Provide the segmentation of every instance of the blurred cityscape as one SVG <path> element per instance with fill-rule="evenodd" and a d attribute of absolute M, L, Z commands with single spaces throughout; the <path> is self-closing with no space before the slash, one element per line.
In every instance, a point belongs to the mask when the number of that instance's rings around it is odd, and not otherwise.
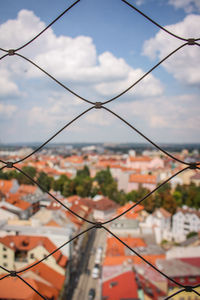
<path fill-rule="evenodd" d="M 159 151 L 141 144 L 89 144 L 55 145 L 51 144 L 23 160 L 37 148 L 33 145 L 0 145 L 0 160 L 8 162 L 21 161 L 14 165 L 21 170 L 40 185 L 40 188 L 30 179 L 14 168 L 4 168 L 0 172 L 0 279 L 9 273 L 5 270 L 22 270 L 20 276 L 46 299 L 91 300 L 153 299 L 158 300 L 164 299 L 180 289 L 173 280 L 184 286 L 195 286 L 200 284 L 200 170 L 187 169 L 171 179 L 148 197 L 145 196 L 170 177 L 187 167 Z M 0 299 L 42 299 L 39 295 L 17 277 L 9 276 L 0 281 Z M 200 162 L 199 145 L 162 145 L 166 151 L 186 163 Z M 185 291 L 176 295 L 173 299 L 198 300 L 198 294 Z M 88 230 L 93 225 L 84 221 L 84 219 L 94 222 L 107 222 L 104 228 L 95 228 Z M 168 276 L 171 280 L 163 276 L 137 255 L 138 254 Z M 87 232 L 76 238 L 72 238 L 84 231 Z M 132 208 L 134 204 L 144 198 L 144 200 Z M 49 256 L 53 251 L 61 246 L 61 248 Z M 200 294 L 200 286 L 195 289 Z M 5 165 L 0 162 L 0 169 Z M 77 214 L 72 214 L 68 208 Z M 45 259 L 36 265 L 41 259 Z"/>

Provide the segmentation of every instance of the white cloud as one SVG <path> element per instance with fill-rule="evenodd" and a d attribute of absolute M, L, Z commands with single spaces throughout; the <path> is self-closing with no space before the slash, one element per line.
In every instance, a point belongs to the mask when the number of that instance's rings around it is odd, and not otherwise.
<path fill-rule="evenodd" d="M 7 104 L 1 103 L 0 103 L 0 114 L 2 118 L 11 118 L 16 111 L 17 109 L 18 108 L 14 105 Z"/>
<path fill-rule="evenodd" d="M 184 9 L 186 13 L 188 13 L 200 11 L 200 1 L 198 0 L 169 0 L 169 4 L 173 5 L 176 9 L 180 9 L 180 8 Z"/>
<path fill-rule="evenodd" d="M 136 0 L 136 5 L 140 6 L 140 5 L 144 4 L 145 0 Z"/>
<path fill-rule="evenodd" d="M 2 70 L 0 67 L 0 97 L 15 96 L 19 96 L 20 94 L 17 84 L 12 80 L 10 75 L 8 71 L 8 70 L 2 68 Z"/>
<path fill-rule="evenodd" d="M 134 69 L 127 64 L 124 59 L 115 57 L 111 52 L 105 52 L 98 55 L 93 41 L 90 37 L 80 36 L 73 38 L 66 36 L 56 36 L 50 27 L 46 32 L 30 45 L 19 52 L 31 59 L 55 77 L 64 82 L 72 82 L 78 84 L 88 84 L 99 93 L 103 95 L 109 95 L 118 93 L 125 89 L 137 79 L 144 72 L 140 69 Z M 6 48 L 14 48 L 18 47 L 29 40 L 46 25 L 38 19 L 32 11 L 23 10 L 20 11 L 16 20 L 10 20 L 0 26 L 0 44 Z M 44 74 L 28 63 L 17 57 L 13 57 L 16 63 L 10 63 L 9 57 L 5 64 L 11 73 L 18 74 L 29 79 L 38 78 Z M 162 84 L 152 75 L 147 78 L 147 91 L 151 95 L 158 95 L 162 93 Z M 144 89 L 138 87 L 137 94 L 144 96 Z"/>
<path fill-rule="evenodd" d="M 185 131 L 191 130 L 198 131 L 200 123 L 199 106 L 199 99 L 197 95 L 191 95 L 182 95 L 170 97 L 163 96 L 158 98 L 157 97 L 151 100 L 145 99 L 142 101 L 135 101 L 131 103 L 127 102 L 122 104 L 121 103 L 117 106 L 117 110 L 121 112 L 122 116 L 125 115 L 129 118 L 139 117 L 143 121 L 144 121 L 149 128 L 161 129 L 165 130 L 180 130 L 184 134 Z"/>
<path fill-rule="evenodd" d="M 96 85 L 96 88 L 98 92 L 106 96 L 110 96 L 114 94 L 117 94 L 128 88 L 130 86 L 144 75 L 144 72 L 140 69 L 136 69 L 134 70 L 130 70 L 127 75 L 123 80 L 119 80 L 108 82 L 103 82 Z M 161 95 L 162 94 L 164 89 L 163 86 L 159 80 L 155 78 L 152 74 L 149 74 L 148 76 L 135 86 L 131 89 L 129 90 L 127 94 L 133 96 L 140 96 L 144 97 L 149 96 L 149 97 Z"/>
<path fill-rule="evenodd" d="M 175 78 L 181 81 L 186 84 L 196 85 L 200 85 L 199 59 L 199 46 L 190 46 L 188 45 L 173 55 L 162 64 Z M 145 42 L 143 48 L 144 54 L 152 58 L 158 57 L 160 60 L 166 56 L 175 49 L 183 43 L 179 40 L 171 37 L 167 34 L 161 30 L 155 35 L 155 37 L 150 39 Z M 183 21 L 173 25 L 165 26 L 168 30 L 176 34 L 185 38 L 199 38 L 200 15 L 188 15 Z"/>
<path fill-rule="evenodd" d="M 113 122 L 113 118 L 111 118 L 110 114 L 109 114 L 104 110 L 96 110 L 88 113 L 84 121 L 90 125 L 99 126 L 108 126 L 112 124 Z"/>

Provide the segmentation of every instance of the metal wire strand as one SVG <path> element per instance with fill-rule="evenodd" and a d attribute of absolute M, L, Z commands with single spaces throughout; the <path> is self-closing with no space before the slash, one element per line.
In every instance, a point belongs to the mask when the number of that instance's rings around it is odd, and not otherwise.
<path fill-rule="evenodd" d="M 183 41 L 187 41 L 189 40 L 185 38 L 177 35 L 168 30 L 155 21 L 145 14 L 140 10 L 137 8 L 132 4 L 131 4 L 125 0 L 120 0 L 136 11 L 141 15 L 147 19 L 162 30 L 169 34 L 170 35 L 174 37 Z M 195 41 L 198 41 L 200 38 L 196 38 L 198 39 L 195 39 Z"/>
<path fill-rule="evenodd" d="M 1 166 L 0 171 L 1 171 L 6 168 L 6 165 L 2 167 Z M 0 160 L 0 162 L 7 164 L 6 163 L 6 162 Z"/>
<path fill-rule="evenodd" d="M 28 286 L 39 295 L 42 299 L 47 300 L 42 294 L 38 291 L 30 284 L 24 279 L 20 276 L 19 275 L 15 275 Z"/>
<path fill-rule="evenodd" d="M 1 60 L 9 55 L 8 53 L 0 57 L 0 61 Z"/>
<path fill-rule="evenodd" d="M 193 292 L 197 294 L 199 297 L 200 295 L 200 293 L 198 292 L 194 289 L 193 288 Z M 197 286 L 198 288 L 200 285 L 200 284 Z"/>
<path fill-rule="evenodd" d="M 69 88 L 54 77 L 46 71 L 31 60 L 28 58 L 18 53 L 16 53 L 14 54 L 22 58 L 27 61 L 33 65 L 48 76 L 49 77 L 54 80 L 57 84 L 61 86 L 69 92 L 80 99 L 88 103 L 93 104 L 95 103 L 81 96 L 73 91 Z"/>
<path fill-rule="evenodd" d="M 10 276 L 10 274 L 8 274 L 0 278 L 1 281 L 3 279 Z M 2 268 L 1 265 L 0 268 Z"/>
<path fill-rule="evenodd" d="M 179 50 L 185 46 L 189 44 L 187 43 L 186 43 L 182 44 L 182 45 L 178 47 L 165 57 L 154 66 L 142 76 L 135 82 L 126 89 L 119 94 L 112 98 L 102 103 L 102 104 L 106 104 L 111 102 L 115 100 L 120 97 L 126 93 L 135 86 L 141 81 L 155 69 L 165 61 L 171 56 Z"/>
<path fill-rule="evenodd" d="M 115 96 L 103 102 L 102 103 L 102 104 L 106 104 L 111 102 L 119 98 L 126 93 L 141 81 L 155 69 L 171 56 L 179 50 L 185 46 L 189 44 L 188 43 L 184 43 L 178 47 L 170 53 L 155 65 L 148 71 L 135 82 L 126 89 Z M 91 101 L 90 100 L 83 97 L 72 90 L 58 80 L 53 76 L 38 65 L 34 62 L 28 58 L 20 54 L 16 53 L 14 54 L 18 56 L 19 56 L 33 65 L 57 83 L 69 92 L 73 94 L 73 95 L 86 102 L 91 104 L 95 104 L 95 102 Z M 6 56 L 8 55 L 4 55 L 4 57 Z"/>
<path fill-rule="evenodd" d="M 7 50 L 6 50 L 0 47 L 0 51 L 2 51 L 7 53 L 9 51 Z"/>
<path fill-rule="evenodd" d="M 189 169 L 189 167 L 185 167 L 185 168 L 177 172 L 170 177 L 159 185 L 153 190 L 146 195 L 141 199 L 138 201 L 128 209 L 124 211 L 124 212 L 109 220 L 101 223 L 103 225 L 107 224 L 119 218 L 124 215 L 128 212 L 133 209 L 139 204 L 142 202 L 152 194 L 157 191 L 161 187 L 171 180 L 171 179 L 175 177 L 179 174 L 183 172 L 188 169 Z"/>
<path fill-rule="evenodd" d="M 39 187 L 39 188 L 50 196 L 61 205 L 71 213 L 82 220 L 88 223 L 95 225 L 96 223 L 86 219 L 85 218 L 80 216 L 68 207 L 53 195 L 45 188 L 42 186 L 30 176 L 22 170 L 15 166 L 12 167 L 14 168 L 24 175 L 28 178 L 30 178 L 28 179 Z"/>
<path fill-rule="evenodd" d="M 188 163 L 181 160 L 177 158 L 163 149 L 151 140 L 141 132 L 132 125 L 127 121 L 117 114 L 111 110 L 104 106 L 101 107 L 115 116 L 131 128 L 135 131 L 145 139 L 153 145 L 158 149 L 164 153 L 168 156 L 180 163 L 184 164 L 188 166 L 192 165 L 190 164 L 192 163 Z M 200 162 L 196 162 L 198 163 L 195 163 L 195 165 L 199 165 L 200 163 Z"/>
<path fill-rule="evenodd" d="M 150 266 L 155 270 L 165 277 L 166 278 L 177 285 L 178 285 L 184 288 L 185 286 L 179 283 L 172 278 L 171 278 L 167 275 L 158 269 L 152 264 L 137 252 L 133 249 L 127 244 L 123 241 L 111 231 L 106 227 L 102 225 L 102 229 L 103 228 L 119 241 L 121 243 L 126 247 L 132 252 L 139 257 Z"/>
<path fill-rule="evenodd" d="M 32 268 L 33 268 L 40 263 L 45 260 L 52 255 L 65 246 L 77 238 L 94 228 L 96 227 L 94 226 L 92 226 L 83 231 L 78 234 L 72 238 L 68 241 L 66 242 L 56 249 L 39 261 L 38 261 L 27 267 L 23 269 L 16 272 L 18 274 L 19 274 L 28 270 Z"/>
<path fill-rule="evenodd" d="M 43 144 L 37 148 L 32 152 L 28 155 L 21 159 L 15 162 L 14 163 L 14 164 L 19 163 L 25 160 L 37 152 L 53 139 L 66 128 L 68 127 L 74 122 L 82 116 L 91 110 L 95 108 L 93 107 L 91 107 L 89 108 L 77 116 L 72 120 L 69 122 L 58 131 L 46 141 Z M 4 163 L 7 163 L 5 162 L 1 161 Z"/>
<path fill-rule="evenodd" d="M 18 53 L 17 52 L 30 44 L 41 35 L 60 18 L 81 0 L 77 0 L 65 10 L 46 27 L 39 33 L 29 41 L 20 47 L 14 50 L 7 50 L 0 47 L 0 50 L 7 53 L 0 57 L 0 61 L 7 56 L 16 55 L 30 63 L 41 71 L 70 93 L 93 106 L 83 112 L 68 123 L 58 131 L 44 143 L 33 151 L 33 152 L 21 159 L 12 163 L 6 162 L 0 159 L 1 163 L 6 164 L 0 168 L 0 171 L 7 167 L 16 169 L 18 171 L 28 178 L 31 182 L 35 184 L 71 213 L 80 219 L 92 225 L 92 226 L 78 234 L 54 250 L 41 260 L 19 271 L 10 271 L 0 265 L 0 268 L 8 273 L 0 279 L 1 280 L 10 276 L 16 276 L 38 294 L 41 298 L 46 300 L 44 296 L 40 294 L 40 293 L 18 274 L 22 273 L 34 267 L 55 253 L 63 247 L 87 232 L 97 227 L 101 227 L 109 233 L 132 252 L 167 279 L 183 288 L 164 299 L 169 299 L 178 294 L 185 291 L 193 292 L 200 296 L 200 294 L 193 288 L 199 287 L 200 285 L 192 286 L 185 286 L 177 282 L 172 278 L 158 269 L 151 263 L 133 249 L 107 228 L 104 225 L 109 223 L 119 218 L 138 205 L 156 191 L 162 186 L 176 176 L 188 169 L 200 169 L 199 162 L 193 163 L 187 163 L 175 157 L 156 144 L 137 129 L 127 121 L 117 114 L 103 105 L 113 101 L 129 91 L 141 81 L 149 74 L 171 56 L 187 45 L 195 45 L 200 46 L 199 42 L 200 38 L 194 39 L 187 39 L 177 35 L 163 27 L 126 0 L 121 0 L 126 4 L 162 30 L 174 37 L 185 42 L 161 60 L 129 87 L 120 93 L 104 102 L 97 102 L 93 102 L 81 96 L 70 89 L 38 65 L 28 58 Z M 162 152 L 176 161 L 187 166 L 173 175 L 163 182 L 152 191 L 150 192 L 127 210 L 115 217 L 103 223 L 95 223 L 80 216 L 69 208 L 63 203 L 22 170 L 14 165 L 19 163 L 30 157 L 41 149 L 62 131 L 79 118 L 94 108 L 102 108 L 108 111 L 127 125 L 145 139 Z M 95 105 L 99 103 L 100 107 Z"/>
<path fill-rule="evenodd" d="M 180 293 L 185 291 L 184 287 L 183 289 L 181 289 L 168 296 L 165 298 L 163 299 L 166 300 L 173 298 L 172 297 Z"/>
<path fill-rule="evenodd" d="M 32 152 L 23 158 L 12 163 L 15 164 L 22 162 L 28 158 L 30 157 L 41 149 L 48 143 L 53 139 L 66 128 L 69 126 L 78 119 L 85 114 L 91 110 L 95 108 L 95 106 L 91 107 L 80 114 L 73 119 L 64 126 L 52 136 L 46 141 Z M 4 163 L 6 166 L 7 162 L 0 159 L 0 162 Z M 4 168 L 7 166 L 2 167 Z"/>
<path fill-rule="evenodd" d="M 10 271 L 9 270 L 2 266 L 0 266 L 0 268 L 9 273 Z"/>
<path fill-rule="evenodd" d="M 23 45 L 15 50 L 16 51 L 18 51 L 29 45 L 31 43 L 41 35 L 59 19 L 67 12 L 79 2 L 81 1 L 79 0 L 78 0 L 75 2 L 65 10 L 56 18 L 46 27 L 38 34 L 28 42 Z"/>

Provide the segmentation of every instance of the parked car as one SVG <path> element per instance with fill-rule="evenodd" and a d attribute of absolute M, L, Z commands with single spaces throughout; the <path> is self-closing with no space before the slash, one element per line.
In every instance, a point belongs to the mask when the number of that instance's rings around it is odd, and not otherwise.
<path fill-rule="evenodd" d="M 88 296 L 88 300 L 94 300 L 95 296 L 95 289 L 93 288 L 92 287 L 89 291 Z"/>
<path fill-rule="evenodd" d="M 98 247 L 96 252 L 102 254 L 103 250 L 104 249 L 100 246 Z"/>
<path fill-rule="evenodd" d="M 100 264 L 101 260 L 101 253 L 99 252 L 97 252 L 95 258 L 95 264 Z"/>
<path fill-rule="evenodd" d="M 92 271 L 92 278 L 96 279 L 99 278 L 100 271 L 99 264 L 95 264 L 95 265 Z"/>

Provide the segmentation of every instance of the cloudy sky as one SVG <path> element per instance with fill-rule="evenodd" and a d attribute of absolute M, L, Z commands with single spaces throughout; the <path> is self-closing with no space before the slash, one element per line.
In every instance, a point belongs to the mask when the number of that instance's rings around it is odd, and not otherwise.
<path fill-rule="evenodd" d="M 36 40 L 26 47 L 17 52 L 31 60 L 76 93 L 93 102 L 103 102 L 114 97 L 125 90 L 145 73 L 166 56 L 184 43 L 162 31 L 120 0 L 82 0 Z M 200 116 L 199 96 L 200 92 L 200 47 L 186 45 L 167 60 L 136 86 L 117 99 L 105 105 L 130 123 L 147 136 L 157 143 L 168 142 L 200 142 L 199 134 Z M 18 56 L 8 56 L 0 61 L 0 143 L 21 142 L 43 142 L 66 124 L 91 106 L 73 95 L 25 60 Z M 72 3 L 74 1 L 54 1 L 0 0 L 0 49 L 17 49 L 30 40 Z M 103 109 L 99 110 L 93 109 L 72 124 L 53 141 L 58 142 L 146 142 L 142 138 L 114 116 Z M 200 38 L 200 0 L 130 0 L 128 1 L 167 29 L 184 38 Z M 0 57 L 6 52 L 0 51 Z"/>

